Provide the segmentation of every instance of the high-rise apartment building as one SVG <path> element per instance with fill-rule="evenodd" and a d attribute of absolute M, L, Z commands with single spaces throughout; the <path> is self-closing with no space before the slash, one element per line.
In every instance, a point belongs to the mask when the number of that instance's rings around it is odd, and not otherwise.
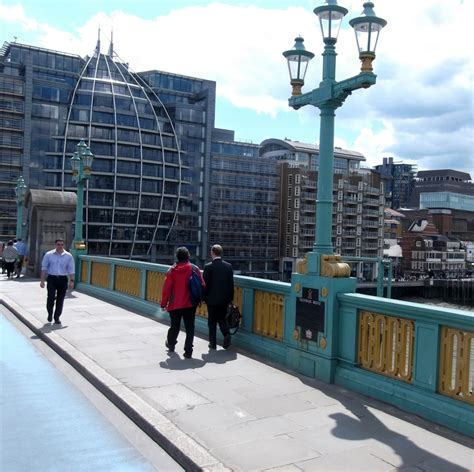
<path fill-rule="evenodd" d="M 313 248 L 315 237 L 317 188 L 319 155 L 319 147 L 315 145 L 286 140 L 269 139 L 263 142 L 261 154 L 277 160 L 279 175 L 279 255 L 282 278 L 288 280 L 295 267 L 297 259 L 302 257 Z M 333 193 L 333 223 L 332 228 L 334 251 L 340 255 L 359 257 L 383 257 L 384 192 L 382 183 L 378 173 L 359 167 L 365 159 L 360 153 L 335 148 L 335 169 Z M 355 265 L 354 274 L 361 278 L 370 279 L 375 277 L 374 265 L 362 263 Z"/>

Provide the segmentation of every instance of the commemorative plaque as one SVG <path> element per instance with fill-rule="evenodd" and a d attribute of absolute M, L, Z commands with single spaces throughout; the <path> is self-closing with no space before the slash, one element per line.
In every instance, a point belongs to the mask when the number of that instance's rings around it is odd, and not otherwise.
<path fill-rule="evenodd" d="M 314 341 L 318 339 L 317 332 L 324 332 L 325 324 L 325 303 L 320 301 L 319 300 L 319 290 L 310 288 L 302 287 L 302 296 L 297 298 L 296 305 L 296 326 L 300 327 L 301 333 L 301 338 Z"/>

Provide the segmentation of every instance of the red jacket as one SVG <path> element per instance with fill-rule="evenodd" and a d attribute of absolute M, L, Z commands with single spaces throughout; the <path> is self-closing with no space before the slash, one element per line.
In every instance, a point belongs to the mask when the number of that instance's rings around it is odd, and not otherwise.
<path fill-rule="evenodd" d="M 171 267 L 168 271 L 166 277 L 162 292 L 161 307 L 169 312 L 178 309 L 192 307 L 189 290 L 189 281 L 192 271 L 192 264 L 188 262 L 178 262 Z M 198 272 L 204 288 L 205 284 L 199 269 Z"/>

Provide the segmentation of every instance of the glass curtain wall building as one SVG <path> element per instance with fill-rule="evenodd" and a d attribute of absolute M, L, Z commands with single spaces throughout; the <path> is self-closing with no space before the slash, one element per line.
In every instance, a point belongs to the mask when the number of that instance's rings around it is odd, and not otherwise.
<path fill-rule="evenodd" d="M 213 134 L 210 189 L 210 206 L 208 232 L 210 244 L 221 244 L 224 248 L 224 258 L 231 262 L 236 272 L 244 275 L 278 279 L 278 180 L 276 160 L 259 156 L 260 145 L 234 141 L 234 132 L 229 130 L 215 130 Z"/>
<path fill-rule="evenodd" d="M 89 253 L 120 257 L 171 262 L 176 244 L 188 243 L 197 254 L 205 243 L 200 232 L 204 209 L 205 170 L 210 150 L 210 130 L 214 124 L 215 83 L 158 72 L 134 73 L 115 53 L 111 44 L 107 54 L 101 54 L 99 40 L 93 55 L 86 58 L 16 43 L 5 43 L 0 53 L 0 124 L 5 130 L 0 141 L 0 188 L 1 208 L 0 233 L 5 236 L 13 232 L 14 185 L 19 174 L 23 174 L 29 188 L 75 191 L 69 160 L 79 140 L 83 137 L 95 155 L 92 176 L 86 188 L 84 221 Z"/>

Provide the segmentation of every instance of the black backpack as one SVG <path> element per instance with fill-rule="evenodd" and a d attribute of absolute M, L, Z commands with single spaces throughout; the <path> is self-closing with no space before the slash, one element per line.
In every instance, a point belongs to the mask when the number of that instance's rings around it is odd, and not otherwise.
<path fill-rule="evenodd" d="M 232 303 L 230 303 L 227 308 L 226 317 L 227 324 L 230 330 L 230 334 L 236 334 L 239 328 L 242 319 L 242 315 L 241 315 L 238 307 Z"/>
<path fill-rule="evenodd" d="M 189 289 L 191 301 L 192 305 L 195 306 L 199 305 L 202 301 L 204 296 L 204 290 L 199 273 L 199 268 L 192 264 L 192 270 L 191 275 L 189 279 Z"/>

